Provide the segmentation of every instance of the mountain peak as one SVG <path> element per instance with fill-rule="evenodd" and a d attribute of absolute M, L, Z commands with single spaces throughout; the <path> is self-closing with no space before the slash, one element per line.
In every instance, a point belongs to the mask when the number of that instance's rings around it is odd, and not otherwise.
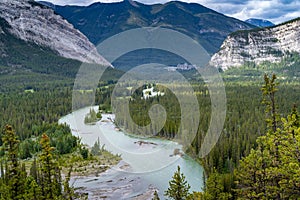
<path fill-rule="evenodd" d="M 124 4 L 125 3 L 129 4 L 135 7 L 139 7 L 137 3 L 135 1 L 131 0 L 124 0 Z"/>
<path fill-rule="evenodd" d="M 244 21 L 255 26 L 260 27 L 268 27 L 276 25 L 270 21 L 263 19 L 249 18 L 251 19 L 246 19 L 248 20 Z"/>

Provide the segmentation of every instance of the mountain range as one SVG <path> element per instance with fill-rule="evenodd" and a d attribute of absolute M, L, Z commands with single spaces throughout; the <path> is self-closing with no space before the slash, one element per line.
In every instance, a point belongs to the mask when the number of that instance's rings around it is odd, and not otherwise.
<path fill-rule="evenodd" d="M 125 0 L 118 3 L 95 3 L 89 6 L 61 6 L 50 4 L 46 2 L 40 2 L 53 9 L 71 23 L 77 29 L 87 36 L 92 43 L 96 45 L 106 39 L 116 34 L 133 28 L 144 27 L 163 27 L 172 29 L 183 33 L 198 41 L 210 54 L 217 52 L 222 43 L 228 34 L 238 30 L 242 30 L 254 28 L 254 26 L 234 18 L 229 17 L 196 3 L 187 3 L 176 1 L 169 2 L 164 4 L 147 5 L 129 0 Z"/>
<path fill-rule="evenodd" d="M 0 4 L 0 65 L 18 68 L 35 69 L 44 73 L 52 69 L 56 71 L 61 68 L 80 65 L 77 61 L 67 67 L 65 63 L 71 63 L 77 60 L 81 62 L 96 63 L 104 65 L 110 65 L 96 52 L 95 45 L 116 34 L 129 29 L 141 27 L 166 27 L 183 33 L 197 40 L 212 56 L 211 64 L 224 70 L 247 63 L 253 63 L 258 64 L 266 61 L 279 62 L 283 56 L 291 52 L 300 52 L 299 47 L 300 18 L 279 25 L 263 28 L 258 28 L 250 24 L 221 14 L 199 4 L 179 2 L 175 1 L 164 4 L 147 5 L 127 0 L 117 3 L 95 3 L 89 6 L 59 6 L 46 2 L 37 2 L 30 0 L 2 0 Z M 176 65 L 185 62 L 183 59 L 158 50 L 149 49 L 141 52 L 134 52 L 123 58 L 118 59 L 113 65 L 120 69 L 125 71 L 134 66 L 152 61 L 169 65 Z M 71 60 L 64 60 L 63 57 Z"/>

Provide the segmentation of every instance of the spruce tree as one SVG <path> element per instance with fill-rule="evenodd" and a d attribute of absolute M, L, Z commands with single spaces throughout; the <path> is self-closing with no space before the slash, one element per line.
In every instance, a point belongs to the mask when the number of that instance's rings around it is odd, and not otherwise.
<path fill-rule="evenodd" d="M 65 179 L 63 184 L 64 186 L 64 198 L 68 200 L 73 200 L 75 196 L 75 193 L 74 188 L 70 187 L 69 183 L 71 176 L 72 168 L 72 166 L 69 170 L 67 175 Z"/>
<path fill-rule="evenodd" d="M 36 158 L 34 158 L 34 160 L 31 166 L 30 171 L 30 176 L 32 176 L 38 184 L 39 180 L 38 182 L 38 170 Z"/>
<path fill-rule="evenodd" d="M 3 140 L 3 146 L 5 151 L 5 155 L 7 160 L 5 174 L 4 184 L 6 184 L 9 191 L 8 194 L 7 199 L 23 199 L 25 181 L 26 173 L 24 177 L 24 171 L 23 173 L 18 159 L 18 146 L 20 142 L 17 138 L 15 131 L 13 129 L 10 125 L 6 125 L 2 140 Z"/>
<path fill-rule="evenodd" d="M 160 200 L 160 199 L 156 190 L 154 191 L 156 192 L 154 192 L 152 200 Z"/>
<path fill-rule="evenodd" d="M 41 187 L 37 184 L 36 180 L 31 176 L 28 176 L 26 180 L 26 188 L 25 199 L 35 200 L 39 200 L 42 199 Z"/>
<path fill-rule="evenodd" d="M 267 121 L 268 127 L 266 134 L 257 138 L 257 147 L 251 150 L 250 154 L 241 160 L 237 172 L 236 170 L 237 183 L 237 187 L 236 191 L 238 199 L 300 199 L 300 153 L 299 149 L 300 145 L 300 125 L 298 112 L 295 107 L 287 118 L 282 118 L 279 127 L 279 123 L 276 105 L 273 94 L 277 91 L 276 84 L 274 81 L 276 76 L 273 75 L 272 80 L 265 77 L 266 84 L 263 89 L 263 94 L 269 96 L 269 102 L 266 103 L 267 107 L 266 112 L 271 114 Z"/>
<path fill-rule="evenodd" d="M 280 179 L 278 185 L 280 196 L 281 199 L 300 199 L 300 150 L 299 152 L 300 146 L 300 131 L 299 118 L 298 114 L 296 110 L 292 110 L 292 113 L 286 118 L 282 118 L 283 127 L 280 133 L 281 139 L 281 144 L 279 147 L 279 151 L 280 165 L 276 171 Z"/>
<path fill-rule="evenodd" d="M 268 128 L 272 130 L 275 133 L 279 125 L 280 120 L 278 112 L 277 113 L 278 108 L 277 108 L 275 95 L 278 90 L 277 86 L 280 85 L 276 81 L 277 78 L 275 74 L 273 74 L 271 78 L 266 74 L 265 73 L 264 78 L 265 83 L 261 89 L 263 94 L 263 99 L 262 103 L 266 106 L 266 110 L 265 111 L 267 115 L 266 121 L 267 123 Z"/>
<path fill-rule="evenodd" d="M 230 198 L 231 196 L 232 195 L 226 192 L 225 193 L 223 178 L 222 180 L 221 174 L 220 174 L 214 169 L 212 173 L 210 175 L 206 182 L 204 190 L 203 198 L 207 200 L 226 200 Z M 194 193 L 193 196 L 200 198 L 200 194 Z"/>
<path fill-rule="evenodd" d="M 99 137 L 97 141 L 96 141 L 91 149 L 91 153 L 93 156 L 97 156 L 101 155 L 100 142 Z"/>
<path fill-rule="evenodd" d="M 40 156 L 39 157 L 39 161 L 41 173 L 41 180 L 43 199 L 54 199 L 54 197 L 57 197 L 61 195 L 61 188 L 60 171 L 58 167 L 57 163 L 53 157 L 54 156 L 53 152 L 54 148 L 50 146 L 50 141 L 49 137 L 45 134 L 43 134 L 40 142 L 42 147 L 42 152 Z"/>
<path fill-rule="evenodd" d="M 175 200 L 186 200 L 189 196 L 190 195 L 189 192 L 190 186 L 185 179 L 185 177 L 180 171 L 180 166 L 178 166 L 177 170 L 174 174 L 172 179 L 169 183 L 169 188 L 165 192 L 165 196 L 169 197 Z"/>

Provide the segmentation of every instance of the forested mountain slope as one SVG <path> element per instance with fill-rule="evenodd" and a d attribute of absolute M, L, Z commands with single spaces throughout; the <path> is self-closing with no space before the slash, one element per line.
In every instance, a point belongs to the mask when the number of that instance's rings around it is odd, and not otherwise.
<path fill-rule="evenodd" d="M 95 44 L 96 44 L 120 32 L 131 29 L 141 27 L 163 27 L 172 29 L 186 34 L 196 40 L 210 53 L 215 53 L 219 48 L 226 36 L 232 32 L 239 30 L 249 29 L 254 27 L 254 26 L 236 19 L 229 17 L 196 3 L 187 3 L 176 1 L 174 1 L 163 4 L 146 5 L 141 3 L 127 0 L 117 3 L 95 3 L 89 6 L 59 6 L 55 5 L 49 6 L 71 23 L 84 34 Z"/>

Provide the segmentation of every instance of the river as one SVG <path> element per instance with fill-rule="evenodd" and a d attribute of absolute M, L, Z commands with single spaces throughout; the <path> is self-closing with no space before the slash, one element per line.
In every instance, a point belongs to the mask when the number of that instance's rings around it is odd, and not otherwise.
<path fill-rule="evenodd" d="M 158 189 L 159 195 L 163 200 L 163 192 L 168 188 L 168 184 L 177 168 L 178 164 L 181 168 L 181 172 L 185 175 L 187 181 L 191 187 L 191 191 L 201 191 L 203 186 L 203 167 L 186 155 L 182 156 L 178 155 L 173 155 L 176 148 L 181 150 L 182 146 L 177 143 L 167 140 L 152 138 L 140 138 L 134 137 L 117 130 L 111 120 L 115 115 L 106 114 L 102 115 L 102 120 L 95 125 L 84 125 L 84 116 L 89 112 L 90 108 L 85 108 L 74 112 L 60 119 L 58 123 L 65 123 L 70 126 L 73 135 L 80 137 L 82 142 L 92 147 L 95 142 L 99 138 L 101 145 L 105 145 L 105 148 L 115 154 L 121 155 L 122 161 L 116 166 L 97 177 L 90 176 L 88 177 L 77 177 L 72 179 L 74 186 L 84 188 L 83 191 L 89 193 L 90 199 L 152 199 L 150 194 L 154 189 Z M 98 108 L 94 107 L 95 111 Z"/>

